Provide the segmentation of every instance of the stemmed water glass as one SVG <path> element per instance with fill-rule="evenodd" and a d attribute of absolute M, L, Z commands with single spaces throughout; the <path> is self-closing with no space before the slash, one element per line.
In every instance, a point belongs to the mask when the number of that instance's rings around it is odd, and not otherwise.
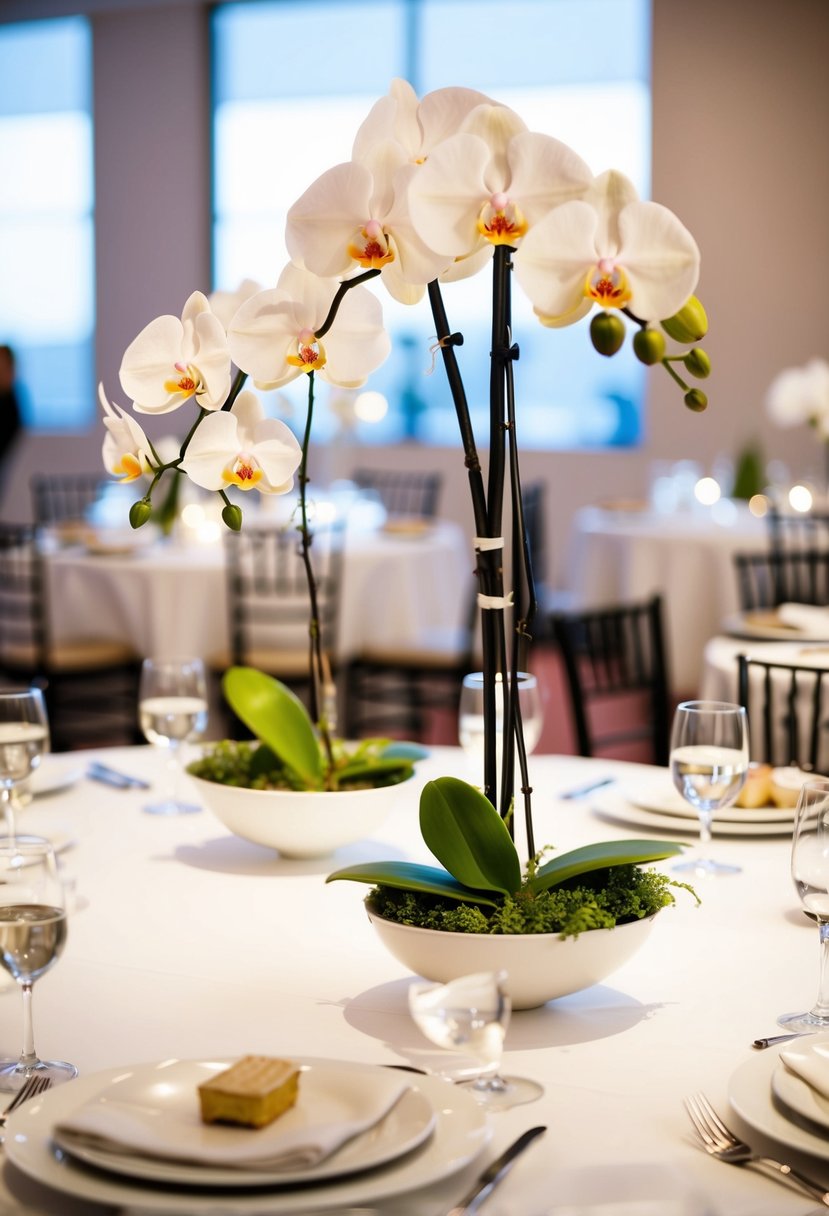
<path fill-rule="evenodd" d="M 416 1025 L 429 1040 L 440 1048 L 470 1053 L 481 1066 L 473 1079 L 461 1079 L 456 1083 L 469 1089 L 478 1102 L 489 1110 L 497 1111 L 536 1100 L 545 1092 L 540 1084 L 528 1078 L 500 1075 L 500 1068 L 504 1040 L 511 1013 L 511 1000 L 504 990 L 505 972 L 484 972 L 461 977 L 444 984 L 416 981 L 409 988 L 409 1008 Z"/>
<path fill-rule="evenodd" d="M 11 837 L 15 836 L 14 788 L 27 779 L 38 765 L 43 754 L 49 750 L 49 735 L 47 715 L 43 695 L 39 689 L 0 692 L 0 799 L 5 817 L 6 833 Z"/>
<path fill-rule="evenodd" d="M 791 872 L 795 887 L 805 911 L 814 917 L 818 924 L 821 954 L 818 997 L 810 1011 L 783 1015 L 777 1019 L 780 1025 L 791 1031 L 811 1031 L 829 1028 L 829 779 L 813 779 L 804 783 L 799 794 L 793 836 L 791 858 Z"/>
<path fill-rule="evenodd" d="M 688 701 L 680 704 L 676 710 L 672 727 L 670 765 L 674 784 L 682 796 L 697 811 L 700 827 L 700 855 L 675 866 L 674 870 L 694 872 L 698 877 L 727 875 L 740 872 L 740 866 L 721 863 L 706 856 L 710 847 L 713 812 L 733 803 L 744 785 L 749 765 L 748 721 L 745 708 L 733 703 L 710 701 Z"/>
<path fill-rule="evenodd" d="M 464 676 L 459 709 L 459 740 L 461 746 L 468 756 L 472 770 L 478 781 L 483 768 L 484 758 L 484 677 L 481 671 Z M 529 672 L 517 672 L 516 677 L 525 748 L 528 755 L 535 749 L 540 739 L 543 723 L 543 710 L 541 696 L 536 677 Z M 502 749 L 504 706 L 504 689 L 501 674 L 496 672 L 495 682 L 496 710 L 496 752 L 499 768 Z"/>
<path fill-rule="evenodd" d="M 150 743 L 168 751 L 170 774 L 170 794 L 160 801 L 145 805 L 144 810 L 150 813 L 168 815 L 197 812 L 201 809 L 198 804 L 182 801 L 178 793 L 181 776 L 179 751 L 182 744 L 201 735 L 207 726 L 208 708 L 206 679 L 203 661 L 195 658 L 163 660 L 149 658 L 143 661 L 139 690 L 139 719 L 141 730 Z"/>
<path fill-rule="evenodd" d="M 65 895 L 52 846 L 43 837 L 25 836 L 0 838 L 0 963 L 21 987 L 23 998 L 23 1045 L 19 1058 L 0 1064 L 0 1091 L 17 1091 L 33 1073 L 51 1078 L 53 1084 L 77 1076 L 76 1066 L 62 1061 L 44 1061 L 39 1059 L 34 1046 L 32 1022 L 32 989 L 34 982 L 54 964 L 62 952 L 67 934 Z"/>

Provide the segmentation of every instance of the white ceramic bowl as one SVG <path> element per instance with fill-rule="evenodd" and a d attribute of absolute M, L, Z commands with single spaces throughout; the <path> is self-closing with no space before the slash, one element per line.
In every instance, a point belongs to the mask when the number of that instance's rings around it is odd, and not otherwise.
<path fill-rule="evenodd" d="M 383 943 L 393 956 L 415 973 L 440 983 L 476 972 L 505 970 L 508 977 L 505 985 L 515 1009 L 528 1009 L 591 986 L 621 967 L 641 946 L 650 932 L 655 915 L 609 929 L 596 929 L 562 940 L 555 934 L 496 935 L 445 932 L 394 923 L 379 916 L 368 907 L 369 918 Z"/>
<path fill-rule="evenodd" d="M 276 849 L 283 857 L 296 859 L 328 856 L 340 846 L 358 841 L 371 834 L 383 821 L 397 796 L 398 791 L 405 783 L 365 790 L 332 792 L 261 790 L 239 788 L 208 781 L 189 774 L 202 802 L 231 832 L 251 842 Z"/>

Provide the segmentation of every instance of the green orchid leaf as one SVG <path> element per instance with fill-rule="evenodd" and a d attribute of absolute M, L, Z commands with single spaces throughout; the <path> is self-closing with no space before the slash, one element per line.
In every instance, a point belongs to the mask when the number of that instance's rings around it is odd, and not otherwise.
<path fill-rule="evenodd" d="M 635 865 L 662 860 L 681 854 L 686 844 L 655 840 L 615 840 L 586 845 L 555 858 L 539 869 L 529 884 L 529 889 L 536 893 L 558 885 L 574 877 L 595 870 L 622 865 Z"/>
<path fill-rule="evenodd" d="M 380 786 L 400 783 L 412 775 L 413 765 L 411 760 L 388 758 L 384 752 L 381 756 L 353 758 L 336 771 L 337 788 L 343 789 L 356 784 L 367 784 L 373 786 Z"/>
<path fill-rule="evenodd" d="M 516 892 L 521 885 L 521 866 L 515 846 L 503 821 L 492 805 L 478 789 L 456 778 L 443 777 L 427 783 L 422 792 L 420 803 L 420 823 L 423 839 L 431 851 L 449 872 L 464 886 L 476 889 L 493 890 L 508 894 Z"/>
<path fill-rule="evenodd" d="M 436 867 L 404 862 L 380 862 L 362 863 L 341 869 L 329 875 L 325 881 L 347 880 L 423 893 L 463 902 L 467 902 L 496 907 L 498 902 L 485 892 L 472 890 L 460 884 L 445 871 Z"/>
<path fill-rule="evenodd" d="M 302 785 L 310 789 L 322 788 L 324 772 L 323 756 L 310 718 L 302 703 L 291 690 L 277 680 L 253 668 L 233 667 L 226 672 L 222 681 L 224 695 L 231 709 L 259 740 L 274 752 L 283 764 L 297 775 Z"/>

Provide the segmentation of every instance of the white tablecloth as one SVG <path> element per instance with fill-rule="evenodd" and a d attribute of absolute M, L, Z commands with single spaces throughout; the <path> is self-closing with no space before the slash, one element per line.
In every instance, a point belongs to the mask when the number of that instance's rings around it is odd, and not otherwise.
<path fill-rule="evenodd" d="M 723 523 L 709 512 L 665 515 L 649 511 L 615 511 L 592 507 L 579 510 L 574 518 L 568 561 L 568 591 L 575 604 L 586 607 L 641 600 L 659 591 L 664 597 L 666 645 L 670 682 L 679 694 L 694 693 L 699 682 L 703 651 L 706 641 L 720 630 L 723 620 L 739 608 L 733 553 L 766 548 L 766 522 L 751 515 L 746 508 L 724 503 L 734 511 L 726 511 Z"/>
<path fill-rule="evenodd" d="M 70 835 L 77 843 L 64 856 L 65 873 L 75 880 L 79 908 L 71 918 L 66 954 L 35 987 L 35 1042 L 42 1056 L 72 1060 L 83 1073 L 169 1058 L 219 1058 L 253 1052 L 423 1064 L 430 1050 L 406 1012 L 409 976 L 376 939 L 361 904 L 366 889 L 343 881 L 325 886 L 324 875 L 344 864 L 381 857 L 427 859 L 417 826 L 417 793 L 424 780 L 447 772 L 465 776 L 465 757 L 456 749 L 436 749 L 374 838 L 340 850 L 335 860 L 292 863 L 230 835 L 208 812 L 165 820 L 143 813 L 144 791 L 117 791 L 82 778 L 71 790 L 38 800 L 21 816 L 26 829 Z M 573 1188 L 582 1197 L 605 1185 L 614 1193 L 622 1176 L 639 1197 L 667 1171 L 677 1190 L 696 1189 L 711 1197 L 711 1207 L 680 1209 L 729 1216 L 808 1216 L 816 1205 L 782 1184 L 711 1160 L 693 1144 L 681 1099 L 700 1088 L 726 1113 L 728 1079 L 739 1066 L 767 1058 L 749 1048 L 754 1037 L 774 1033 L 777 1014 L 809 1005 L 817 992 L 818 933 L 802 914 L 789 876 L 787 839 L 740 837 L 715 841 L 719 857 L 741 863 L 742 874 L 701 884 L 701 907 L 680 891 L 677 906 L 661 913 L 646 944 L 625 966 L 601 984 L 533 1011 L 514 1014 L 506 1039 L 505 1072 L 535 1076 L 546 1087 L 543 1099 L 492 1117 L 491 1157 L 528 1126 L 546 1124 L 548 1135 L 528 1152 L 487 1205 L 488 1216 L 543 1216 Z M 529 760 L 536 789 L 536 839 L 563 849 L 594 839 L 641 837 L 648 832 L 601 822 L 583 802 L 558 802 L 554 794 L 600 773 L 628 778 L 653 774 L 637 765 L 535 755 Z M 103 1210 L 48 1193 L 6 1166 L 0 1185 L 0 1211 L 90 1216 Z M 484 1162 L 458 1176 L 378 1208 L 389 1216 L 443 1216 Z M 19 996 L 13 991 L 0 994 L 0 1042 L 4 1054 L 17 1054 L 20 1032 Z M 158 775 L 162 765 L 150 748 L 99 753 L 123 770 Z M 799 1159 L 829 1182 L 829 1162 Z M 90 753 L 56 757 L 62 765 L 84 764 Z M 644 1207 L 627 1212 L 681 1212 L 679 1207 Z M 244 1208 L 226 1199 L 221 1210 L 243 1216 Z"/>
<path fill-rule="evenodd" d="M 47 558 L 47 584 L 54 640 L 95 636 L 130 642 L 140 655 L 164 658 L 193 655 L 205 658 L 221 653 L 229 644 L 224 555 L 222 543 L 180 545 L 171 540 L 125 554 L 92 554 L 79 549 L 58 550 Z M 391 647 L 412 643 L 420 632 L 459 627 L 467 615 L 474 563 L 460 528 L 450 522 L 437 522 L 424 533 L 410 536 L 349 528 L 346 535 L 336 654 L 345 658 L 367 643 Z"/>

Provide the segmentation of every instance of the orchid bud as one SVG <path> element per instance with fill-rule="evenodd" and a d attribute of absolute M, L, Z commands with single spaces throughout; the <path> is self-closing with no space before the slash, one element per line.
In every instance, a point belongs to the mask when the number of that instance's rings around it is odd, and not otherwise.
<path fill-rule="evenodd" d="M 222 520 L 229 529 L 236 532 L 240 531 L 242 526 L 242 510 L 238 505 L 229 503 L 222 509 Z"/>
<path fill-rule="evenodd" d="M 683 361 L 686 368 L 689 373 L 697 378 L 706 378 L 710 375 L 711 369 L 711 362 L 710 358 L 705 351 L 700 348 L 693 348 L 685 357 Z"/>
<path fill-rule="evenodd" d="M 703 306 L 697 297 L 692 295 L 683 307 L 671 317 L 661 321 L 662 328 L 675 340 L 682 343 L 692 343 L 700 340 L 707 333 L 708 325 L 707 316 Z"/>
<path fill-rule="evenodd" d="M 650 366 L 658 363 L 664 358 L 666 346 L 665 340 L 661 333 L 655 329 L 645 328 L 637 331 L 633 339 L 633 348 L 638 359 L 644 364 Z"/>
<path fill-rule="evenodd" d="M 707 408 L 708 402 L 707 394 L 695 388 L 690 390 L 685 394 L 684 399 L 685 405 L 694 412 L 702 412 Z"/>
<path fill-rule="evenodd" d="M 129 511 L 129 521 L 132 528 L 137 529 L 144 525 L 150 518 L 152 511 L 151 503 L 146 497 L 133 503 Z"/>
<path fill-rule="evenodd" d="M 620 349 L 624 341 L 625 333 L 625 326 L 619 317 L 606 311 L 595 314 L 590 325 L 590 334 L 592 343 L 596 351 L 605 356 L 612 356 Z"/>

